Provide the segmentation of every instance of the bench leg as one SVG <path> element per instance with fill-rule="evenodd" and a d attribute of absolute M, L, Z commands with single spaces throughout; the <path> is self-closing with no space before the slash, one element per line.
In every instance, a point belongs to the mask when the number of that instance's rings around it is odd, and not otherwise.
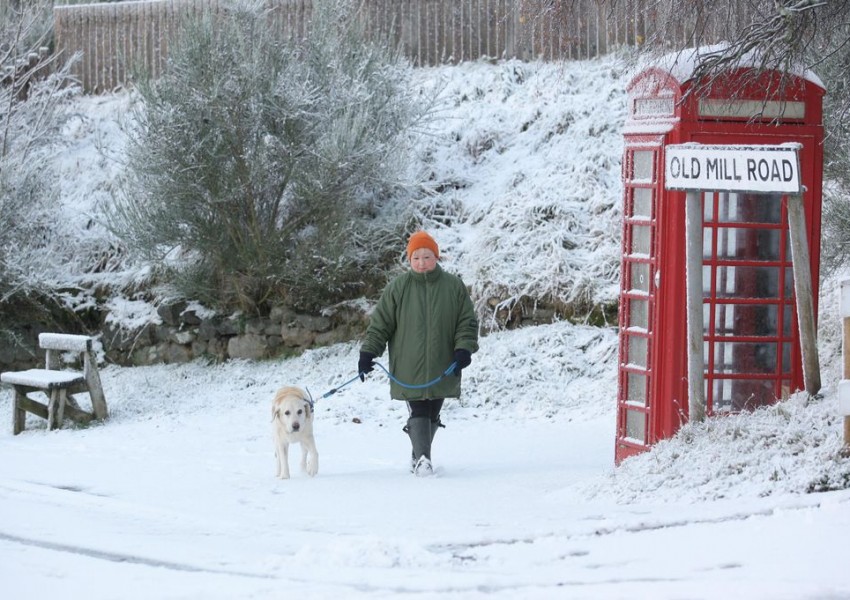
<path fill-rule="evenodd" d="M 59 389 L 59 399 L 57 411 L 57 428 L 61 428 L 63 424 L 65 416 L 65 409 L 67 398 L 67 390 L 63 389 Z"/>
<path fill-rule="evenodd" d="M 48 402 L 48 409 L 47 422 L 48 430 L 51 430 L 55 428 L 55 416 L 56 408 L 58 401 L 58 390 L 53 390 L 47 393 L 49 397 Z"/>
<path fill-rule="evenodd" d="M 64 418 L 64 413 L 66 390 L 62 389 L 54 389 L 50 391 L 48 407 L 48 430 L 52 430 L 57 428 L 61 428 Z"/>
<path fill-rule="evenodd" d="M 13 418 L 13 435 L 17 435 L 25 429 L 26 412 L 23 407 L 22 398 L 24 394 L 16 388 L 14 391 Z"/>

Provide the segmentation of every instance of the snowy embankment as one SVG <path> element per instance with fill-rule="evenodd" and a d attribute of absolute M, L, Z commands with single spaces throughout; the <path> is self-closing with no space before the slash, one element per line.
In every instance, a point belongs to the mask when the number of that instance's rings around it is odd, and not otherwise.
<path fill-rule="evenodd" d="M 617 60 L 612 58 L 575 64 L 559 65 L 511 61 L 503 64 L 473 63 L 458 67 L 459 76 L 441 69 L 423 69 L 420 75 L 425 86 L 444 85 L 442 112 L 418 151 L 433 184 L 442 193 L 417 207 L 422 219 L 440 240 L 448 265 L 470 285 L 479 304 L 498 297 L 508 306 L 523 297 L 554 299 L 561 302 L 594 305 L 616 300 L 619 277 L 622 127 L 625 116 L 625 66 Z"/>

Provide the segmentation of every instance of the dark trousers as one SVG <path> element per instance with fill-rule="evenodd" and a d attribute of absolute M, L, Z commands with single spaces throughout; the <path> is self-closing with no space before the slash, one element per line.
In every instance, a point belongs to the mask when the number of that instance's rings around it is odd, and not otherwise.
<path fill-rule="evenodd" d="M 428 399 L 411 401 L 407 401 L 410 418 L 421 417 L 428 417 L 432 423 L 440 423 L 440 414 L 444 399 L 438 398 L 436 399 Z"/>

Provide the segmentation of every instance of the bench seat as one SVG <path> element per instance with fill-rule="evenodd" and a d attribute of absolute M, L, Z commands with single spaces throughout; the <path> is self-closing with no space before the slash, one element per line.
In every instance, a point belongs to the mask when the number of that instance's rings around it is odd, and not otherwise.
<path fill-rule="evenodd" d="M 0 382 L 12 385 L 19 385 L 41 389 L 50 390 L 57 388 L 68 388 L 80 383 L 85 383 L 85 377 L 82 372 L 70 371 L 60 371 L 48 369 L 31 369 L 24 371 L 12 372 L 8 372 L 0 374 Z"/>

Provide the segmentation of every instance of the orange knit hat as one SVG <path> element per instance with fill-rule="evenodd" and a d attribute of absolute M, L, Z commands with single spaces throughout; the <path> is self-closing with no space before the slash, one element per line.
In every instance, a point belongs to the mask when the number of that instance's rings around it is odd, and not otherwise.
<path fill-rule="evenodd" d="M 423 248 L 430 249 L 434 254 L 436 258 L 439 258 L 439 251 L 437 243 L 429 234 L 424 231 L 419 231 L 411 235 L 407 247 L 407 256 L 409 260 L 415 250 Z"/>

